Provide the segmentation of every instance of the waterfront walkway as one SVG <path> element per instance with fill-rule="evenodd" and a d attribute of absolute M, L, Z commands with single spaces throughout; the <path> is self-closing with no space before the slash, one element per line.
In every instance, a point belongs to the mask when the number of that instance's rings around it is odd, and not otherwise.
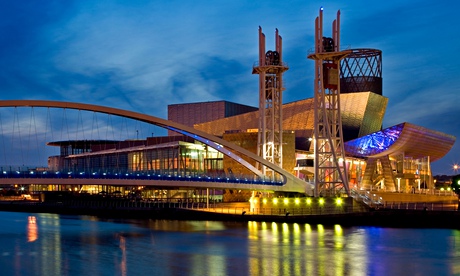
<path fill-rule="evenodd" d="M 20 198 L 9 198 L 15 200 L 6 200 L 0 201 L 0 211 L 13 211 L 35 213 L 54 213 L 66 215 L 89 215 L 103 218 L 124 219 L 157 219 L 180 220 L 202 220 L 279 222 L 302 223 L 331 225 L 338 224 L 345 226 L 374 226 L 420 228 L 445 228 L 460 229 L 460 214 L 455 203 L 447 204 L 446 202 L 412 203 L 407 202 L 398 204 L 383 205 L 378 208 L 370 208 L 361 202 L 354 200 L 352 205 L 346 206 L 326 206 L 320 207 L 316 206 L 292 208 L 279 207 L 263 208 L 250 208 L 249 202 L 229 203 L 212 203 L 208 205 L 204 202 L 141 201 L 121 199 L 104 199 L 98 198 L 63 201 L 43 202 L 36 200 L 17 200 Z"/>

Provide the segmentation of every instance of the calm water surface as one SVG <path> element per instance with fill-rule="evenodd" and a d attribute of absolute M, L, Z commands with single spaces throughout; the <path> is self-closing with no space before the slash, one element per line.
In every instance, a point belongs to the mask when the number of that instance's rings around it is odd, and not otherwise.
<path fill-rule="evenodd" d="M 404 229 L 365 227 L 344 228 L 340 226 L 326 227 L 320 225 L 252 222 L 246 223 L 223 222 L 179 221 L 110 221 L 85 216 L 0 212 L 0 275 L 191 275 L 421 275 L 460 275 L 460 231 L 445 229 Z"/>

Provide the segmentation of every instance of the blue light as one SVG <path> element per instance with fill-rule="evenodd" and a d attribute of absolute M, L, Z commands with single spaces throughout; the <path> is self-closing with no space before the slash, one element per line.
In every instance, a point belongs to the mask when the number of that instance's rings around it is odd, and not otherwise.
<path fill-rule="evenodd" d="M 385 129 L 351 141 L 345 143 L 345 147 L 347 152 L 351 153 L 356 156 L 368 156 L 383 152 L 387 150 L 394 144 L 401 134 L 404 124 L 401 124 Z"/>

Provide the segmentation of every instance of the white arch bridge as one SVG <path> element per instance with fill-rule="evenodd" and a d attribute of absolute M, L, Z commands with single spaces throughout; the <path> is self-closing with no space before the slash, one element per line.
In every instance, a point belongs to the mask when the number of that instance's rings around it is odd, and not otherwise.
<path fill-rule="evenodd" d="M 311 194 L 311 185 L 296 177 L 290 173 L 247 150 L 223 139 L 175 122 L 136 112 L 97 105 L 68 102 L 41 100 L 1 100 L 0 108 L 31 108 L 33 115 L 35 108 L 58 109 L 67 110 L 86 111 L 127 118 L 177 132 L 192 138 L 220 152 L 246 168 L 254 174 L 252 177 L 191 177 L 163 175 L 135 171 L 121 174 L 107 173 L 82 173 L 73 175 L 69 172 L 51 171 L 43 170 L 36 172 L 29 170 L 13 169 L 9 164 L 4 164 L 0 176 L 0 184 L 7 184 L 28 185 L 32 184 L 53 185 L 111 185 L 144 186 L 179 187 L 187 188 L 192 187 L 198 188 L 235 189 L 265 191 L 297 192 Z M 241 156 L 245 156 L 249 159 L 277 173 L 277 179 L 268 179 L 254 166 Z M 12 119 L 14 123 L 7 125 L 1 117 L 2 133 L 11 131 L 5 130 L 6 127 L 20 129 L 21 123 L 19 119 Z M 34 124 L 28 129 L 36 129 L 38 124 Z M 29 136 L 35 136 L 34 131 L 29 131 Z M 35 116 L 31 115 L 31 121 L 36 121 Z M 18 140 L 13 137 L 12 140 Z"/>

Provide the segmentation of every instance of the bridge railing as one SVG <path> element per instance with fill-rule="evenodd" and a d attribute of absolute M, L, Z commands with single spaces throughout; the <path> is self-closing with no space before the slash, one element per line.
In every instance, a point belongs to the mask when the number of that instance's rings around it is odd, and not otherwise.
<path fill-rule="evenodd" d="M 32 171 L 4 171 L 0 173 L 0 178 L 35 178 L 58 179 L 116 179 L 151 180 L 174 181 L 212 182 L 248 184 L 279 185 L 283 185 L 283 182 L 269 179 L 256 178 L 253 176 L 244 176 L 240 177 L 228 176 L 212 176 L 202 175 L 198 176 L 192 175 L 186 175 L 164 174 L 140 172 L 107 173 L 105 172 L 101 173 L 91 172 L 80 172 L 42 171 L 38 172 Z"/>
<path fill-rule="evenodd" d="M 351 189 L 351 195 L 356 201 L 361 202 L 372 208 L 380 208 L 384 203 L 383 198 L 375 194 L 373 194 L 368 191 L 360 191 L 353 189 Z"/>
<path fill-rule="evenodd" d="M 397 201 L 391 202 L 386 201 L 381 208 L 390 209 L 411 210 L 415 210 L 438 211 L 458 211 L 458 201 L 436 202 L 395 202 Z"/>

